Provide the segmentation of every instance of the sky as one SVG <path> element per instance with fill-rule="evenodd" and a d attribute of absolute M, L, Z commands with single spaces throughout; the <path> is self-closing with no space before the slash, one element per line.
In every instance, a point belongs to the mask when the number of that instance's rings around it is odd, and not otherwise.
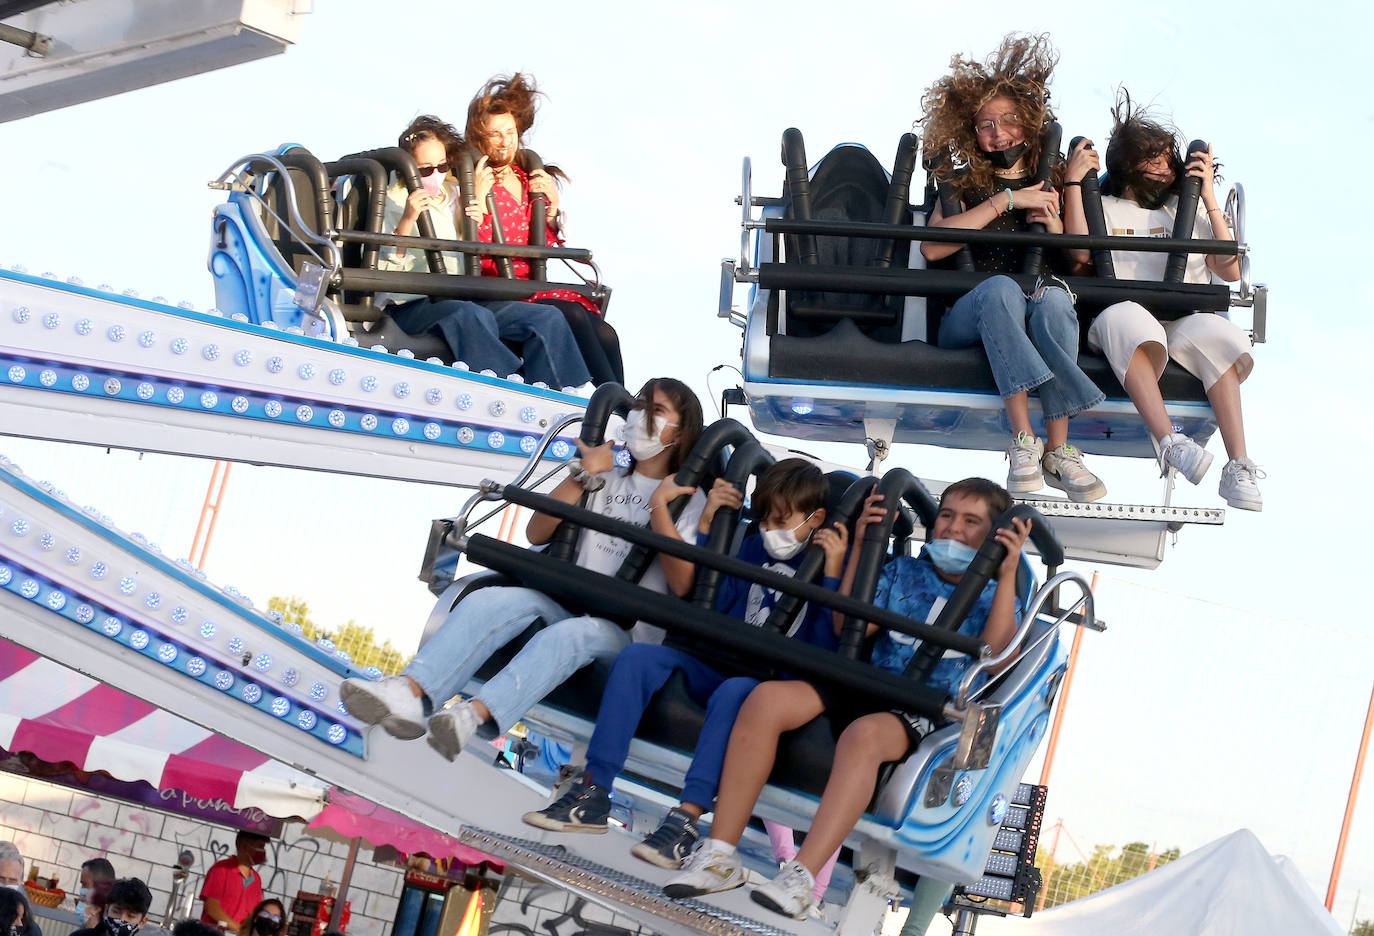
<path fill-rule="evenodd" d="M 919 3 L 872 3 L 845 11 L 814 3 L 526 4 L 511 18 L 459 17 L 449 2 L 393 1 L 384 14 L 361 0 L 320 0 L 286 55 L 0 125 L 0 263 L 213 306 L 205 260 L 214 194 L 204 184 L 241 155 L 299 141 L 324 159 L 392 142 L 413 115 L 432 112 L 460 124 L 468 97 L 493 73 L 531 71 L 548 95 L 527 143 L 571 176 L 563 197 L 574 245 L 590 247 L 614 291 L 609 318 L 621 335 L 630 384 L 667 372 L 715 399 L 739 361 L 739 331 L 715 317 L 720 259 L 737 251 L 740 159 L 753 158 L 755 194 L 778 194 L 780 132 L 800 127 L 813 160 L 843 140 L 868 144 L 885 163 L 919 114 L 919 95 L 957 52 L 983 57 L 1008 30 L 1050 31 L 1061 56 L 1051 98 L 1066 133 L 1104 141 L 1118 84 L 1174 120 L 1186 137 L 1211 139 L 1227 180 L 1246 185 L 1255 279 L 1271 286 L 1269 334 L 1243 392 L 1250 451 L 1267 473 L 1263 514 L 1229 511 L 1224 527 L 1185 529 L 1157 571 L 1103 568 L 1097 606 L 1110 629 L 1086 635 L 1050 785 L 1047 824 L 1060 818 L 1079 844 L 1143 841 L 1188 850 L 1245 825 L 1274 853 L 1290 855 L 1319 896 L 1324 895 L 1374 671 L 1374 632 L 1365 592 L 1370 538 L 1357 517 L 1374 448 L 1364 422 L 1374 288 L 1365 277 L 1366 186 L 1330 168 L 1374 151 L 1374 113 L 1361 89 L 1373 16 L 1363 4 L 1163 3 L 1080 9 L 985 3 L 980 17 Z M 430 519 L 453 514 L 466 495 L 458 489 L 235 465 L 206 568 L 211 578 L 254 596 L 300 595 L 326 626 L 354 619 L 403 647 L 413 647 L 432 603 L 416 576 Z M 189 551 L 211 463 L 0 438 L 0 452 L 181 556 Z M 1374 769 L 1366 771 L 1334 915 L 1374 918 Z M 930 479 L 1004 475 L 1002 456 L 903 445 L 890 460 Z M 1091 457 L 1114 503 L 1157 503 L 1163 488 L 1150 462 Z M 1180 482 L 1175 503 L 1216 507 L 1220 457 L 1199 488 Z M 811 446 L 833 460 L 862 465 L 857 446 Z"/>

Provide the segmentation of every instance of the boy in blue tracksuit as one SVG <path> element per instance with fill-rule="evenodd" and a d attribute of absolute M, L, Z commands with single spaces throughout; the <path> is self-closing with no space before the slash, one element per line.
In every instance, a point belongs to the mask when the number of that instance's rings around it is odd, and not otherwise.
<path fill-rule="evenodd" d="M 555 831 L 605 833 L 611 784 L 624 764 L 633 735 L 651 699 L 677 669 L 683 671 L 692 700 L 706 706 L 706 716 L 693 760 L 685 777 L 680 807 L 671 810 L 658 829 L 631 850 L 638 858 L 675 870 L 700 838 L 695 821 L 713 805 L 730 733 L 740 707 L 759 681 L 722 673 L 730 664 L 714 665 L 721 654 L 703 646 L 690 651 L 672 646 L 633 644 L 615 658 L 588 750 L 586 775 L 549 806 L 523 816 L 526 823 Z M 824 528 L 828 484 L 820 468 L 798 457 L 780 461 L 761 475 L 752 499 L 761 532 L 745 539 L 736 557 L 775 572 L 794 575 L 807 542 L 813 541 L 825 551 L 824 588 L 838 588 L 848 539 L 843 524 Z M 779 593 L 734 577 L 724 578 L 715 609 L 757 627 L 765 624 Z M 828 609 L 807 605 L 801 610 L 787 635 L 830 649 L 836 646 L 833 616 Z M 721 478 L 710 492 L 698 526 L 698 544 L 704 543 L 715 512 L 723 506 L 738 509 L 743 499 L 739 489 Z M 693 489 L 663 490 L 665 501 Z"/>

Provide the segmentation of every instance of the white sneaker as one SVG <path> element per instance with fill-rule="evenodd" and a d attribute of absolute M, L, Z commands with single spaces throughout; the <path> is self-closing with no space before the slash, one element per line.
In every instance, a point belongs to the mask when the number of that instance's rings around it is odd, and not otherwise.
<path fill-rule="evenodd" d="M 401 676 L 393 676 L 377 681 L 356 677 L 344 680 L 340 687 L 340 699 L 344 707 L 350 714 L 369 725 L 380 725 L 391 735 L 406 740 L 418 739 L 425 734 L 425 720 L 422 699 L 414 694 L 409 680 Z"/>
<path fill-rule="evenodd" d="M 1084 465 L 1082 453 L 1075 447 L 1067 443 L 1043 455 L 1042 465 L 1045 482 L 1065 492 L 1072 502 L 1092 502 L 1106 495 L 1106 488 L 1103 482 Z"/>
<path fill-rule="evenodd" d="M 479 728 L 481 723 L 468 700 L 461 700 L 448 709 L 442 711 L 429 719 L 427 740 L 431 747 L 438 751 L 446 758 L 451 761 L 455 760 Z"/>
<path fill-rule="evenodd" d="M 1012 443 L 1007 450 L 1007 456 L 1010 462 L 1007 486 L 1008 491 L 1012 493 L 1024 493 L 1038 491 L 1043 487 L 1044 481 L 1041 464 L 1044 453 L 1044 442 L 1020 431 L 1013 439 Z"/>
<path fill-rule="evenodd" d="M 1222 470 L 1219 493 L 1229 506 L 1239 509 L 1258 511 L 1262 511 L 1262 498 L 1256 481 L 1266 475 L 1247 457 L 1229 460 Z"/>
<path fill-rule="evenodd" d="M 1195 485 L 1199 483 L 1209 468 L 1213 460 L 1213 455 L 1193 440 L 1182 433 L 1172 433 L 1159 441 L 1159 459 L 1162 471 L 1166 471 L 1170 467 L 1174 468 L 1190 482 Z"/>
<path fill-rule="evenodd" d="M 815 877 L 798 861 L 794 859 L 785 863 L 773 879 L 757 888 L 750 894 L 753 901 L 775 912 L 800 920 L 806 919 L 815 901 L 814 895 Z"/>
<path fill-rule="evenodd" d="M 663 887 L 665 895 L 673 899 L 686 899 L 737 888 L 745 884 L 745 873 L 742 867 L 738 851 L 732 849 L 727 855 L 715 840 L 709 839 L 686 858 L 680 872 L 672 877 Z"/>

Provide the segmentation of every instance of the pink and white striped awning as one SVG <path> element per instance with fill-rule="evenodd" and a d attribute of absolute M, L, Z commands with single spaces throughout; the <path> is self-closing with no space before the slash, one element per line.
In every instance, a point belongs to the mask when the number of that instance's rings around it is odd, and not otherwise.
<path fill-rule="evenodd" d="M 273 817 L 313 819 L 325 808 L 327 788 L 317 779 L 112 687 L 103 684 L 9 642 L 0 639 L 0 747 L 13 753 L 28 752 L 49 763 L 70 762 L 86 772 L 103 772 L 123 781 L 144 781 L 160 789 L 180 789 L 198 799 L 220 800 L 236 809 L 255 808 Z"/>

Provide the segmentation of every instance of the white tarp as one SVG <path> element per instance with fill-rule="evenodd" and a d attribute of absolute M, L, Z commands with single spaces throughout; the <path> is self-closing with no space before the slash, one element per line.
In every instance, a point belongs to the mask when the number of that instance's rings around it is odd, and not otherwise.
<path fill-rule="evenodd" d="M 1286 859 L 1273 859 L 1254 834 L 1244 828 L 1216 840 L 1160 868 L 1093 895 L 1035 915 L 1030 920 L 986 918 L 979 921 L 978 933 L 1014 936 L 1182 936 L 1343 936 L 1344 932 Z"/>

